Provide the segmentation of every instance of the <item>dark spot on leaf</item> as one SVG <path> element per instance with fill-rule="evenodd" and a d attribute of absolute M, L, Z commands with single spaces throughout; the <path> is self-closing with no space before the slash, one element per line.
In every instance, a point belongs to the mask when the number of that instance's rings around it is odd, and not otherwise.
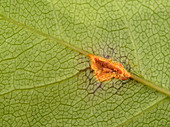
<path fill-rule="evenodd" d="M 109 81 L 103 82 L 99 82 L 97 78 L 95 76 L 93 70 L 90 69 L 91 63 L 90 58 L 85 57 L 81 55 L 80 54 L 81 58 L 79 58 L 80 61 L 85 63 L 88 64 L 87 68 L 81 70 L 78 76 L 78 80 L 79 80 L 83 81 L 79 84 L 78 85 L 78 90 L 84 90 L 86 94 L 86 99 L 87 97 L 89 101 L 92 102 L 93 105 L 97 103 L 100 103 L 101 100 L 104 100 L 111 97 L 112 96 L 116 95 L 121 96 L 125 93 L 127 89 L 131 87 L 131 79 L 125 80 L 113 79 Z M 107 45 L 103 46 L 102 53 L 98 52 L 95 54 L 95 52 L 94 52 L 95 56 L 96 54 L 99 56 L 102 56 L 108 59 L 112 59 L 115 61 L 119 62 L 125 67 L 127 71 L 131 71 L 131 67 L 129 63 L 129 59 L 128 57 L 129 53 L 126 54 L 128 55 L 121 55 L 120 47 L 119 46 L 111 47 L 112 46 L 105 44 Z M 120 52 L 115 52 L 115 50 L 118 51 Z M 94 51 L 93 49 L 91 50 Z M 101 45 L 100 47 L 102 47 Z"/>

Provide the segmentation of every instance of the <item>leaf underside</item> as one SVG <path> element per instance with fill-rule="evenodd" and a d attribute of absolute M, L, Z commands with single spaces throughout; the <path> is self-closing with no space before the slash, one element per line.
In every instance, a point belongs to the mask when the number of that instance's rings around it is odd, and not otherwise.
<path fill-rule="evenodd" d="M 168 1 L 146 1 L 117 1 L 81 1 L 77 2 L 65 0 L 51 1 L 42 0 L 18 1 L 1 0 L 0 3 L 0 96 L 0 126 L 12 126 L 16 127 L 23 126 L 102 126 L 142 126 L 146 125 L 151 126 L 170 126 L 170 102 L 169 98 L 133 80 L 129 80 L 121 81 L 117 79 L 101 83 L 96 79 L 93 72 L 90 68 L 90 59 L 87 57 L 64 46 L 51 38 L 54 37 L 93 54 L 120 62 L 121 62 L 126 69 L 131 72 L 139 75 L 166 89 L 170 90 L 169 81 L 170 74 L 168 70 L 169 64 L 170 47 L 168 42 L 170 38 L 169 33 L 169 10 Z"/>

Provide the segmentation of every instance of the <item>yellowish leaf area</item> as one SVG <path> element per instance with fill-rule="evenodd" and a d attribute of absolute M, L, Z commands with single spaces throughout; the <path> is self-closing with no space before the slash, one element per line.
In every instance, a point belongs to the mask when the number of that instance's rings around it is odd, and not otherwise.
<path fill-rule="evenodd" d="M 113 60 L 109 60 L 105 58 L 96 56 L 94 55 L 89 54 L 88 56 L 90 57 L 92 62 L 91 69 L 94 70 L 95 75 L 99 81 L 103 82 L 104 81 L 110 80 L 110 79 L 114 78 L 122 80 L 125 80 L 131 77 L 131 74 L 125 69 L 121 63 L 112 61 Z"/>

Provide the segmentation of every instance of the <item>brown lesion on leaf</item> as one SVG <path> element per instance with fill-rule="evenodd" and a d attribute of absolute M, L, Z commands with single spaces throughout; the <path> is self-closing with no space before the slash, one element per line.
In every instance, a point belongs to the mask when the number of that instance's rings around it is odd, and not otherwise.
<path fill-rule="evenodd" d="M 90 57 L 92 62 L 91 69 L 94 70 L 95 75 L 100 82 L 107 81 L 107 80 L 111 80 L 113 78 L 119 79 L 121 80 L 125 80 L 131 77 L 131 74 L 125 69 L 121 63 L 112 61 L 113 60 L 109 60 L 105 58 L 96 56 L 94 55 L 89 54 L 89 58 Z"/>
<path fill-rule="evenodd" d="M 84 93 L 87 93 L 85 97 L 92 105 L 99 104 L 104 99 L 108 99 L 115 95 L 117 96 L 121 96 L 126 93 L 126 91 L 130 89 L 133 86 L 131 78 L 127 77 L 119 72 L 119 69 L 120 69 L 121 72 L 122 67 L 129 71 L 131 70 L 131 67 L 129 63 L 132 58 L 131 54 L 127 52 L 125 54 L 124 52 L 120 50 L 120 46 L 118 45 L 109 45 L 107 44 L 104 46 L 95 47 L 98 48 L 92 53 L 98 55 L 93 55 L 89 54 L 90 59 L 84 56 L 80 55 L 76 60 L 77 60 L 84 64 L 87 64 L 87 67 L 80 72 L 78 78 L 80 82 L 78 85 L 79 92 L 80 91 Z M 115 65 L 114 67 L 116 68 L 109 67 L 113 64 L 116 65 L 116 64 L 113 63 L 117 63 L 117 66 L 121 66 L 117 70 Z M 98 70 L 98 75 L 98 79 L 94 69 Z M 104 74 L 105 80 L 103 80 L 102 75 L 103 74 Z M 94 66 L 93 63 L 98 65 L 100 66 Z M 124 77 L 126 79 L 120 79 Z M 103 57 L 98 57 L 98 56 L 102 56 Z M 111 73 L 112 74 L 107 74 L 107 73 Z M 89 47 L 92 48 L 93 51 L 93 47 Z M 97 68 L 95 67 L 99 67 L 99 69 Z"/>

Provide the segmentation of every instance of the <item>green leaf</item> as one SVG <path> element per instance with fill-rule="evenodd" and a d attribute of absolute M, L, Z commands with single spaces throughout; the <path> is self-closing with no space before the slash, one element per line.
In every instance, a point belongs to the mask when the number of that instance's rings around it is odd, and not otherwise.
<path fill-rule="evenodd" d="M 17 127 L 24 126 L 108 126 L 170 126 L 170 101 L 168 97 L 133 80 L 121 81 L 115 79 L 101 84 L 97 80 L 90 68 L 90 59 L 86 56 L 88 52 L 100 56 L 109 58 L 121 63 L 132 73 L 134 73 L 160 87 L 170 90 L 169 80 L 170 74 L 168 70 L 169 66 L 169 58 L 170 54 L 169 43 L 170 38 L 169 33 L 169 21 L 170 23 L 168 1 L 146 1 L 127 0 L 115 1 L 108 0 L 103 2 L 98 0 L 94 1 L 70 1 L 66 0 L 50 1 L 43 0 L 17 1 L 1 0 L 0 3 L 0 97 L 0 126 L 6 127 L 11 126 Z"/>

